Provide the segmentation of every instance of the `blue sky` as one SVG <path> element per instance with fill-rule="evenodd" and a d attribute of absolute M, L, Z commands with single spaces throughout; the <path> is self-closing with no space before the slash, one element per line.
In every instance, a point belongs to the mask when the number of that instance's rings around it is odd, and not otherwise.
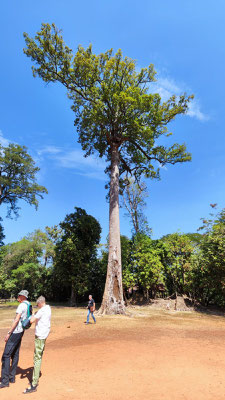
<path fill-rule="evenodd" d="M 12 142 L 27 146 L 29 152 L 40 168 L 37 181 L 48 188 L 49 193 L 40 203 L 38 211 L 22 202 L 20 216 L 16 221 L 5 218 L 5 207 L 0 207 L 7 243 L 17 240 L 36 229 L 57 224 L 64 219 L 66 214 L 73 212 L 75 206 L 83 208 L 98 219 L 103 229 L 102 238 L 103 243 L 108 232 L 108 205 L 105 199 L 105 189 L 104 162 L 93 158 L 84 159 L 73 124 L 74 116 L 64 89 L 54 84 L 46 86 L 39 78 L 34 79 L 31 70 L 31 62 L 23 53 L 24 42 L 23 31 L 32 36 L 39 30 L 42 22 L 54 23 L 62 29 L 65 42 L 75 50 L 79 44 L 86 46 L 91 42 L 96 53 L 103 52 L 110 48 L 121 48 L 124 54 L 137 60 L 138 67 L 145 67 L 153 63 L 158 74 L 155 89 L 166 99 L 170 94 L 193 93 L 195 98 L 187 115 L 180 117 L 170 125 L 174 142 L 185 143 L 193 158 L 192 162 L 165 168 L 161 171 L 161 181 L 147 181 L 149 193 L 145 213 L 153 230 L 153 239 L 172 232 L 194 232 L 200 226 L 200 218 L 209 214 L 209 203 L 218 203 L 220 208 L 224 207 L 225 177 L 224 149 L 225 141 L 224 128 L 225 124 L 224 93 L 225 48 L 224 44 L 225 30 L 224 18 L 225 4 L 222 0 L 213 1 L 143 0 L 136 1 L 128 0 L 99 0 L 82 2 L 74 0 L 53 0 L 33 2 L 26 0 L 13 0 L 2 3 L 0 21 L 1 38 L 0 45 L 1 58 L 0 69 L 1 88 L 0 107 L 0 141 L 5 144 Z M 130 236 L 130 223 L 121 210 L 121 233 Z"/>

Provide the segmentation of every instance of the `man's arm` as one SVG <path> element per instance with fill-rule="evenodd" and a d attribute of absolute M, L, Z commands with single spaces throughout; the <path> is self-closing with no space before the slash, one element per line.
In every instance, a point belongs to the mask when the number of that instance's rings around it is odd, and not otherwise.
<path fill-rule="evenodd" d="M 39 308 L 39 310 L 34 313 L 36 314 L 33 314 L 30 318 L 30 322 L 31 324 L 38 321 L 41 317 L 41 311 Z"/>
<path fill-rule="evenodd" d="M 34 315 L 33 314 L 30 318 L 30 322 L 31 324 L 37 320 L 38 318 Z"/>
<path fill-rule="evenodd" d="M 21 317 L 21 314 L 16 314 L 16 316 L 10 329 L 7 334 L 5 338 L 5 342 L 7 342 L 10 336 L 13 332 L 18 324 Z"/>

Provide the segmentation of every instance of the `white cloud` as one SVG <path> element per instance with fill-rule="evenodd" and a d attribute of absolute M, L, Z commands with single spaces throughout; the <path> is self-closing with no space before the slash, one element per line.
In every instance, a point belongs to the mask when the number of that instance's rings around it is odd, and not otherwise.
<path fill-rule="evenodd" d="M 194 99 L 190 104 L 189 107 L 189 111 L 188 109 L 187 115 L 191 117 L 194 117 L 201 121 L 205 121 L 209 120 L 209 116 L 201 112 L 200 107 L 200 106 L 197 100 Z"/>
<path fill-rule="evenodd" d="M 5 147 L 9 145 L 9 140 L 3 137 L 3 134 L 1 130 L 0 131 L 0 144 L 4 146 Z"/>
<path fill-rule="evenodd" d="M 89 167 L 99 170 L 104 170 L 105 166 L 105 163 L 100 159 L 96 159 L 92 156 L 86 157 L 85 159 L 84 154 L 81 150 L 73 150 L 66 153 L 60 154 L 54 157 L 62 164 L 60 165 L 64 166 L 66 168 L 76 168 L 81 169 Z"/>
<path fill-rule="evenodd" d="M 154 86 L 155 90 L 153 91 L 156 92 L 160 94 L 162 101 L 166 101 L 173 95 L 179 96 L 185 92 L 189 92 L 192 93 L 192 91 L 188 88 L 187 88 L 185 84 L 177 84 L 173 79 L 165 77 L 161 77 L 159 74 L 159 78 Z M 187 113 L 188 116 L 191 117 L 195 118 L 202 122 L 205 121 L 209 120 L 209 116 L 205 114 L 201 111 L 200 106 L 198 99 L 193 99 L 189 104 L 189 109 Z"/>
<path fill-rule="evenodd" d="M 158 93 L 160 91 L 162 94 L 162 100 L 166 100 L 173 94 L 180 94 L 182 91 L 176 83 L 171 79 L 161 77 L 157 80 L 156 84 L 157 90 Z"/>
<path fill-rule="evenodd" d="M 88 177 L 94 179 L 105 180 L 105 175 L 104 171 L 106 167 L 106 163 L 101 159 L 90 156 L 85 158 L 83 150 L 69 150 L 52 146 L 47 146 L 37 152 L 39 156 L 45 155 L 48 159 L 53 160 L 58 167 L 63 168 L 72 169 L 76 174 Z"/>
<path fill-rule="evenodd" d="M 38 154 L 39 156 L 46 153 L 49 154 L 56 154 L 61 152 L 61 151 L 58 147 L 52 146 L 45 146 L 44 148 L 38 151 Z"/>

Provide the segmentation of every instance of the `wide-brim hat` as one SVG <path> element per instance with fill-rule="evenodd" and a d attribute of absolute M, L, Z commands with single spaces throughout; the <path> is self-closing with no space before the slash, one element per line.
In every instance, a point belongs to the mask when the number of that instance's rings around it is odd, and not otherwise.
<path fill-rule="evenodd" d="M 18 294 L 19 297 L 20 295 L 25 297 L 28 298 L 29 292 L 26 290 L 21 290 Z"/>

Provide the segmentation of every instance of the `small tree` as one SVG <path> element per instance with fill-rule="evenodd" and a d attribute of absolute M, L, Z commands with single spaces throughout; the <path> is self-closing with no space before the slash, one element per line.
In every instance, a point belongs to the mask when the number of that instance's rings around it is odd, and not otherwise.
<path fill-rule="evenodd" d="M 3 203 L 8 205 L 8 216 L 10 217 L 13 212 L 17 217 L 19 208 L 17 205 L 19 200 L 23 200 L 32 206 L 33 204 L 37 210 L 38 204 L 37 196 L 43 198 L 42 194 L 47 193 L 47 189 L 43 186 L 38 185 L 36 182 L 36 175 L 39 170 L 35 165 L 25 146 L 22 147 L 16 144 L 11 144 L 7 147 L 3 147 L 0 143 L 0 207 Z"/>
<path fill-rule="evenodd" d="M 143 210 L 146 205 L 145 199 L 148 195 L 146 185 L 144 182 L 136 183 L 134 179 L 128 179 L 125 181 L 124 188 L 122 195 L 123 204 L 128 212 L 128 216 L 129 216 L 133 226 L 133 230 L 134 234 L 143 233 L 149 233 L 150 231 L 148 224 L 147 219 L 144 214 Z"/>
<path fill-rule="evenodd" d="M 132 260 L 133 266 L 134 275 L 136 278 L 136 282 L 143 291 L 147 300 L 149 300 L 149 291 L 155 292 L 155 288 L 156 288 L 158 284 L 164 284 L 163 266 L 160 259 L 159 251 L 154 245 L 152 240 L 146 235 L 138 234 L 134 240 Z"/>
<path fill-rule="evenodd" d="M 34 63 L 32 68 L 34 76 L 38 76 L 45 82 L 59 82 L 64 85 L 72 102 L 72 109 L 75 113 L 75 123 L 81 144 L 86 156 L 96 153 L 101 157 L 105 156 L 109 164 L 108 171 L 110 175 L 109 236 L 109 251 L 106 283 L 100 313 L 125 313 L 125 307 L 123 299 L 121 259 L 119 215 L 119 182 L 125 172 L 134 176 L 137 182 L 143 174 L 149 178 L 159 178 L 159 164 L 163 165 L 189 161 L 192 157 L 186 151 L 186 146 L 175 143 L 170 148 L 156 142 L 160 137 L 167 134 L 167 124 L 180 114 L 184 114 L 188 108 L 188 104 L 192 97 L 181 96 L 177 99 L 174 95 L 166 102 L 162 103 L 159 94 L 150 93 L 149 87 L 155 80 L 155 72 L 152 64 L 147 68 L 136 70 L 136 62 L 128 57 L 124 57 L 119 49 L 114 55 L 112 49 L 98 55 L 94 54 L 91 45 L 86 49 L 80 46 L 74 56 L 72 50 L 66 46 L 60 33 L 54 24 L 42 24 L 41 30 L 37 33 L 34 40 L 24 33 L 26 44 L 25 53 Z"/>
<path fill-rule="evenodd" d="M 55 251 L 56 243 L 60 240 L 62 232 L 62 231 L 58 226 L 54 226 L 52 227 L 47 227 L 46 226 L 45 231 L 41 231 L 40 229 L 36 230 L 32 233 L 28 235 L 27 236 L 26 238 L 31 241 L 38 244 L 42 249 L 42 255 L 41 257 L 42 261 L 42 265 L 43 263 L 45 267 L 48 264 L 52 264 L 54 260 L 55 256 Z"/>
<path fill-rule="evenodd" d="M 184 234 L 175 233 L 173 234 L 169 234 L 165 236 L 161 239 L 166 245 L 167 249 L 165 271 L 167 279 L 167 284 L 172 290 L 176 297 L 175 308 L 176 310 L 177 302 L 177 295 L 179 294 L 183 295 L 188 287 L 188 277 L 190 276 L 190 272 L 192 268 L 192 259 L 193 247 L 189 238 Z"/>

